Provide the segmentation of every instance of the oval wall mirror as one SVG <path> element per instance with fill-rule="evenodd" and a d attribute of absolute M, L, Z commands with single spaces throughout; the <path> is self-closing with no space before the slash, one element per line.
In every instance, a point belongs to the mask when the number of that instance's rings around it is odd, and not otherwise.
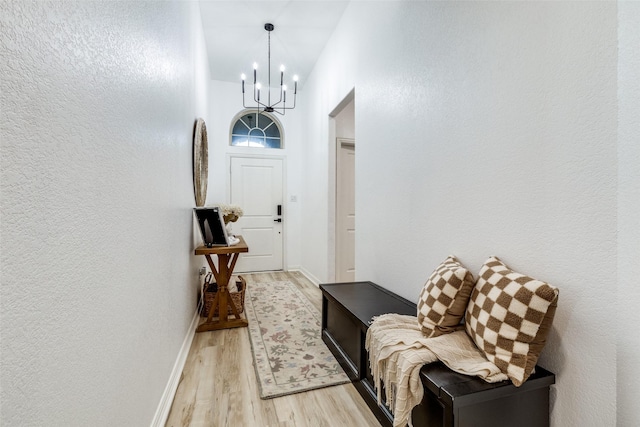
<path fill-rule="evenodd" d="M 204 121 L 202 118 L 198 118 L 196 123 L 193 147 L 193 168 L 194 190 L 196 206 L 200 207 L 204 206 L 206 198 L 208 178 L 208 144 L 206 126 Z"/>

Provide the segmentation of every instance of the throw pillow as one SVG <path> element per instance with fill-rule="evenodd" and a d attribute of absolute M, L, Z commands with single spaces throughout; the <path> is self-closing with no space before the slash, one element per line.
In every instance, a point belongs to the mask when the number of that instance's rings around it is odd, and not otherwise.
<path fill-rule="evenodd" d="M 454 256 L 450 256 L 438 266 L 428 279 L 421 292 L 417 307 L 417 316 L 423 332 L 428 337 L 433 337 L 453 332 L 462 328 L 460 324 L 465 312 L 474 282 L 473 276 Z"/>
<path fill-rule="evenodd" d="M 516 272 L 510 269 L 496 257 L 490 257 L 481 268 L 477 283 L 472 292 L 466 314 L 465 325 L 466 331 L 486 357 L 504 372 L 516 386 L 520 386 L 531 374 L 546 342 L 546 338 L 550 330 L 557 305 L 558 289 L 549 284 Z"/>

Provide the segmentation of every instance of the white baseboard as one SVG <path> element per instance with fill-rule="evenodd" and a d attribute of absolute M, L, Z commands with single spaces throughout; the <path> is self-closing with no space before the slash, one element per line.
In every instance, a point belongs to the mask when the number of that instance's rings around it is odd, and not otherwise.
<path fill-rule="evenodd" d="M 153 419 L 150 427 L 164 427 L 166 423 L 181 377 L 193 339 L 195 335 L 195 330 L 198 324 L 199 318 L 197 310 L 185 337 L 172 371 Z"/>
<path fill-rule="evenodd" d="M 298 268 L 300 269 L 296 270 L 303 274 L 306 278 L 316 286 L 318 287 L 321 282 L 321 281 L 307 270 L 303 268 Z"/>

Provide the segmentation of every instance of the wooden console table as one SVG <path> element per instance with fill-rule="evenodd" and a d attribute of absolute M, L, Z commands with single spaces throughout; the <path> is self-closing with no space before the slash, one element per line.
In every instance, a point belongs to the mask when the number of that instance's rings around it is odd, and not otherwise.
<path fill-rule="evenodd" d="M 208 263 L 217 283 L 218 289 L 206 321 L 201 324 L 197 327 L 196 332 L 209 331 L 228 328 L 245 327 L 248 325 L 248 321 L 240 317 L 239 310 L 235 305 L 229 294 L 228 285 L 236 263 L 240 253 L 248 253 L 248 247 L 242 236 L 235 236 L 241 240 L 238 244 L 231 246 L 219 246 L 211 247 L 201 246 L 195 249 L 195 255 L 204 255 Z M 217 320 L 213 320 L 214 307 L 218 306 L 218 312 L 219 316 Z M 227 307 L 230 307 L 235 318 L 233 319 L 228 319 L 228 311 Z M 210 256 L 217 255 L 219 268 L 218 269 Z"/>

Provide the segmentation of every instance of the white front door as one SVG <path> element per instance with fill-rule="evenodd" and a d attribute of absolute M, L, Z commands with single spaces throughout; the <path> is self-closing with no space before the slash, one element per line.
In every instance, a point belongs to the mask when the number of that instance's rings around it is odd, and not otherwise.
<path fill-rule="evenodd" d="M 336 282 L 355 282 L 355 144 L 353 140 L 337 139 L 337 161 L 336 168 L 337 172 L 336 181 Z"/>
<path fill-rule="evenodd" d="M 249 252 L 240 255 L 234 272 L 283 270 L 283 214 L 282 210 L 283 200 L 283 159 L 261 158 L 231 157 L 230 172 L 230 203 L 240 206 L 243 210 L 243 216 L 232 226 L 234 234 L 242 235 L 249 248 Z"/>

